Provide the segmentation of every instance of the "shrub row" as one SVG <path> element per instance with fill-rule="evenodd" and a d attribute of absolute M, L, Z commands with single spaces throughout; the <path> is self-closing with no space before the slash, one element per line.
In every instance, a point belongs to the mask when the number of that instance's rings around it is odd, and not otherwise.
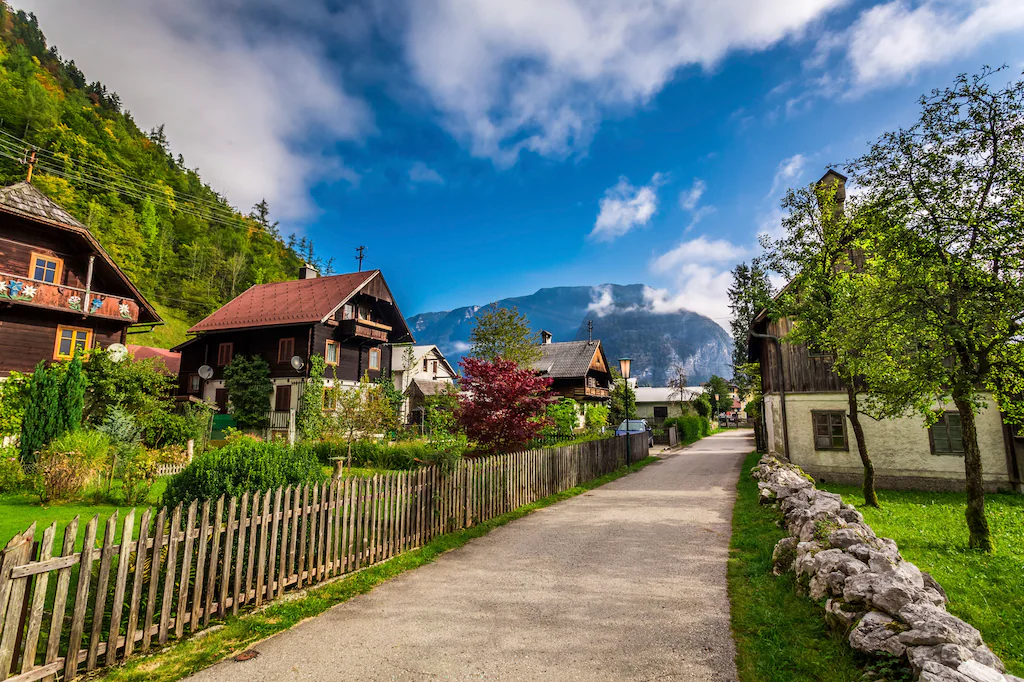
<path fill-rule="evenodd" d="M 683 443 L 692 443 L 711 434 L 712 430 L 711 424 L 707 418 L 696 415 L 685 415 L 666 419 L 663 425 L 666 429 L 674 425 L 677 427 L 679 441 Z"/>

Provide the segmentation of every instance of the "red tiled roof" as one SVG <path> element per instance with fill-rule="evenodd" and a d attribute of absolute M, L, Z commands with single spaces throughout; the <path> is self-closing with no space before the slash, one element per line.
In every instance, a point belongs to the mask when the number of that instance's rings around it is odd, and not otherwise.
<path fill-rule="evenodd" d="M 253 286 L 188 330 L 193 333 L 243 328 L 312 323 L 319 322 L 327 316 L 339 305 L 380 272 L 372 271 L 296 280 Z"/>
<path fill-rule="evenodd" d="M 163 363 L 167 369 L 169 374 L 177 376 L 179 372 L 181 360 L 181 353 L 165 349 L 143 346 L 129 344 L 127 347 L 132 356 L 137 360 L 141 360 L 154 358 Z"/>

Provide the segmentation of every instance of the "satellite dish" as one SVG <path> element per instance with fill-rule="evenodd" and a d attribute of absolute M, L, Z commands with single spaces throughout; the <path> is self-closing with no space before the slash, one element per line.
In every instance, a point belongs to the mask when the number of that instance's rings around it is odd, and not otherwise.
<path fill-rule="evenodd" d="M 296 355 L 291 358 L 290 363 L 293 369 L 298 372 L 304 367 L 304 360 L 299 356 Z"/>
<path fill-rule="evenodd" d="M 128 357 L 128 348 L 123 344 L 119 343 L 115 343 L 110 345 L 107 349 L 108 355 L 112 362 L 119 363 Z"/>
<path fill-rule="evenodd" d="M 198 369 L 198 373 L 201 378 L 205 380 L 208 380 L 213 377 L 214 373 L 213 368 L 208 365 L 203 365 Z"/>

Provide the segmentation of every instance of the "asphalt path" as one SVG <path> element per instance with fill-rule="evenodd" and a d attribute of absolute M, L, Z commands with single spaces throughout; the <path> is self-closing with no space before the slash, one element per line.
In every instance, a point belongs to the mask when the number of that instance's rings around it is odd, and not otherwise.
<path fill-rule="evenodd" d="M 404 574 L 254 647 L 260 655 L 246 662 L 224 661 L 191 677 L 196 681 L 382 680 L 736 680 L 734 644 L 729 630 L 726 566 L 736 482 L 744 456 L 755 447 L 750 430 L 720 433 L 678 452 L 662 453 L 663 460 L 597 489 L 515 521 L 440 557 L 436 562 Z"/>

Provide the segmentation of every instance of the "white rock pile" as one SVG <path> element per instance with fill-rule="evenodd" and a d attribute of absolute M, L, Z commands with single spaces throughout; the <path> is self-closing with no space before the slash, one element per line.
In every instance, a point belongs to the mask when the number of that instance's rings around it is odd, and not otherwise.
<path fill-rule="evenodd" d="M 843 503 L 839 495 L 816 489 L 812 479 L 796 466 L 765 455 L 751 473 L 759 482 L 761 504 L 777 506 L 783 513 L 785 527 L 792 536 L 780 540 L 773 552 L 773 570 L 777 575 L 794 570 L 800 587 L 814 600 L 826 599 L 826 618 L 832 626 L 849 632 L 850 646 L 866 654 L 904 657 L 922 682 L 1024 682 L 1019 678 L 1005 673 L 1003 662 L 988 649 L 977 629 L 946 611 L 947 596 L 942 588 L 929 574 L 903 559 L 894 540 L 877 537 L 854 506 Z"/>

